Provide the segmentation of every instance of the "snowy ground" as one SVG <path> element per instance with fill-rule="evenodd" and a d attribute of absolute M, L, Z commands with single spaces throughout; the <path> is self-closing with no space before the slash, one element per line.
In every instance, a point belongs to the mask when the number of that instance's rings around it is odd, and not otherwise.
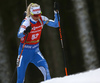
<path fill-rule="evenodd" d="M 97 69 L 93 70 L 81 73 L 77 74 L 75 74 L 63 77 L 51 78 L 53 79 L 43 82 L 40 83 L 100 83 L 100 68 Z"/>

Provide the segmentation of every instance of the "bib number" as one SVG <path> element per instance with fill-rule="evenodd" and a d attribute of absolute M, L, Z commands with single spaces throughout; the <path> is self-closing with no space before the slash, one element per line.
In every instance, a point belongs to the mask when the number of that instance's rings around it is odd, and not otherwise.
<path fill-rule="evenodd" d="M 39 34 L 37 33 L 38 34 L 33 34 L 31 39 L 33 40 L 37 38 L 38 38 Z"/>

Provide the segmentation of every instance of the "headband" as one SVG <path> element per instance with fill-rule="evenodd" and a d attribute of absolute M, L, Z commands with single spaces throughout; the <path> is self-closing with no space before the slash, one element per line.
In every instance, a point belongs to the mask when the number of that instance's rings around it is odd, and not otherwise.
<path fill-rule="evenodd" d="M 36 7 L 30 7 L 30 12 L 32 15 L 36 14 L 40 14 L 41 12 L 40 6 Z"/>

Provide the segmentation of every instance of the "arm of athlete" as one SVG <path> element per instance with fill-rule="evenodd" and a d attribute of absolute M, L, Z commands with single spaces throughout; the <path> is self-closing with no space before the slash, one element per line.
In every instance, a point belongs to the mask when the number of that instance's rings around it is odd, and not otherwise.
<path fill-rule="evenodd" d="M 55 10 L 54 12 L 55 16 L 54 14 L 55 18 L 56 19 L 52 20 L 47 18 L 48 17 L 42 16 L 43 20 L 43 24 L 46 24 L 51 27 L 58 28 L 59 26 L 58 21 L 57 12 Z"/>
<path fill-rule="evenodd" d="M 30 29 L 29 25 L 30 27 L 29 18 L 25 18 L 22 22 L 18 32 L 17 35 L 18 38 L 21 38 L 25 36 L 25 33 L 24 33 L 28 28 L 28 31 L 30 31 L 29 28 Z"/>

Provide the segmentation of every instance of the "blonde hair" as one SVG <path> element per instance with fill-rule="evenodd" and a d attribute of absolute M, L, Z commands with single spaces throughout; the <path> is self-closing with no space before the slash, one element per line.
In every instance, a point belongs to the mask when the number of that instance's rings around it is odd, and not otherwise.
<path fill-rule="evenodd" d="M 31 14 L 30 11 L 30 7 L 36 7 L 41 6 L 36 3 L 30 3 L 28 7 L 27 6 L 26 15 L 28 18 Z"/>

